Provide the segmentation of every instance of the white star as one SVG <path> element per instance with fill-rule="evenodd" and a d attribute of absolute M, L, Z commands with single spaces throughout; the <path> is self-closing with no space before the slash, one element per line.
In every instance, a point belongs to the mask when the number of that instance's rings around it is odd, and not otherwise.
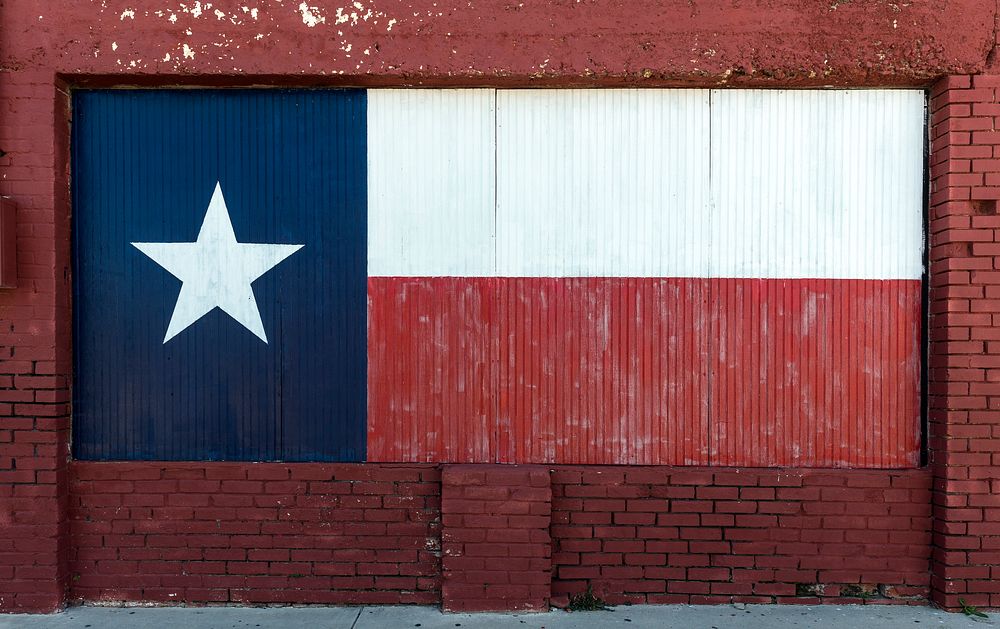
<path fill-rule="evenodd" d="M 165 343 L 217 307 L 226 313 L 266 343 L 267 339 L 252 288 L 250 284 L 304 245 L 239 243 L 236 239 L 220 184 L 217 183 L 196 242 L 190 243 L 152 243 L 132 242 L 134 246 L 182 282 L 182 286 L 163 341 Z"/>

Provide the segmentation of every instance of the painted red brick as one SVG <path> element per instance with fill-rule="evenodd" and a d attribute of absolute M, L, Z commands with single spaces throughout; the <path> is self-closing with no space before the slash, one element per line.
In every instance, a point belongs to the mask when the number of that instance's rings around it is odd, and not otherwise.
<path fill-rule="evenodd" d="M 69 599 L 211 602 L 434 603 L 440 599 L 441 487 L 432 466 L 390 466 L 68 463 L 71 350 L 67 85 L 203 84 L 374 85 L 413 83 L 448 85 L 803 86 L 933 85 L 931 104 L 929 399 L 931 484 L 926 470 L 873 472 L 643 468 L 554 468 L 527 478 L 505 469 L 463 471 L 462 487 L 515 488 L 503 510 L 495 492 L 455 498 L 483 511 L 445 514 L 447 547 L 481 553 L 447 558 L 455 572 L 473 574 L 468 604 L 542 599 L 548 577 L 560 597 L 591 582 L 625 602 L 845 602 L 845 585 L 877 586 L 881 602 L 925 596 L 953 609 L 961 597 L 971 604 L 1000 608 L 999 476 L 1000 348 L 1000 214 L 1000 75 L 983 73 L 995 40 L 994 14 L 979 0 L 954 0 L 898 6 L 798 0 L 780 8 L 767 0 L 712 5 L 695 12 L 651 0 L 509 7 L 502 11 L 443 3 L 437 16 L 399 14 L 376 2 L 376 18 L 351 25 L 352 46 L 370 56 L 329 54 L 333 16 L 314 28 L 306 25 L 295 6 L 267 8 L 254 26 L 181 11 L 173 24 L 149 2 L 67 0 L 37 12 L 36 3 L 9 3 L 0 28 L 0 191 L 16 205 L 18 288 L 0 291 L 0 611 L 51 611 Z M 490 558 L 505 549 L 508 581 L 495 581 Z M 798 586 L 816 580 L 816 596 L 799 596 Z"/>
<path fill-rule="evenodd" d="M 1000 555 L 985 551 L 1000 545 L 1000 530 L 992 524 L 1000 518 L 1000 507 L 993 499 L 992 479 L 997 475 L 999 433 L 990 428 L 1000 404 L 995 374 L 1000 347 L 995 344 L 1000 280 L 996 227 L 1000 224 L 996 205 L 999 162 L 991 158 L 1000 154 L 1000 136 L 997 132 L 1000 75 L 976 75 L 969 84 L 954 78 L 944 79 L 935 86 L 931 118 L 931 134 L 944 140 L 931 161 L 943 165 L 932 173 L 930 220 L 935 229 L 932 244 L 955 243 L 947 252 L 950 267 L 970 269 L 972 274 L 954 275 L 932 272 L 930 279 L 931 298 L 929 324 L 933 356 L 929 373 L 930 461 L 934 476 L 933 495 L 934 525 L 932 563 L 932 601 L 953 609 L 961 598 L 971 605 L 1000 607 L 1000 593 L 993 591 L 992 571 L 1000 564 Z M 952 129 L 970 129 L 969 137 L 947 132 Z"/>
<path fill-rule="evenodd" d="M 442 609 L 455 612 L 488 611 L 548 611 L 551 594 L 551 566 L 550 515 L 552 498 L 549 469 L 543 466 L 463 465 L 445 465 L 441 473 L 442 543 Z"/>
<path fill-rule="evenodd" d="M 11 195 L 17 209 L 17 289 L 0 291 L 0 558 L 0 611 L 50 611 L 61 607 L 65 599 L 67 526 L 67 461 L 69 424 L 68 387 L 71 359 L 68 336 L 56 337 L 69 329 L 68 237 L 69 219 L 67 180 L 68 110 L 64 86 L 52 71 L 35 70 L 0 74 L 0 147 L 16 147 L 33 158 L 29 163 L 9 155 L 0 159 L 0 195 Z"/>
<path fill-rule="evenodd" d="M 602 468 L 600 475 L 588 473 L 587 468 L 556 467 L 552 476 L 553 598 L 560 601 L 589 587 L 609 602 L 690 603 L 749 602 L 809 603 L 842 602 L 841 586 L 863 584 L 871 592 L 868 601 L 922 603 L 930 588 L 931 476 L 929 470 L 884 471 L 645 468 Z M 591 517 L 606 515 L 617 523 L 633 503 L 667 511 L 651 526 L 606 526 L 579 521 L 581 511 Z M 579 501 L 572 496 L 588 494 L 595 486 L 604 488 L 608 479 L 638 498 L 626 502 L 598 499 Z M 646 498 L 683 485 L 692 486 L 683 499 L 656 501 Z"/>
<path fill-rule="evenodd" d="M 403 603 L 434 604 L 440 600 L 440 473 L 433 465 L 373 465 L 194 463 L 74 463 L 70 465 L 69 546 L 70 600 L 179 602 L 201 604 L 215 602 L 361 604 Z M 189 493 L 177 493 L 181 483 Z"/>

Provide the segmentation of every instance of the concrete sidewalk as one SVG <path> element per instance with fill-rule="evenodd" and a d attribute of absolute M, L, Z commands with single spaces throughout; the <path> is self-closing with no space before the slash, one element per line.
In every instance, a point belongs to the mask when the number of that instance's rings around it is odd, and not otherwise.
<path fill-rule="evenodd" d="M 557 610 L 543 614 L 443 614 L 435 608 L 410 606 L 360 607 L 294 607 L 272 608 L 222 607 L 210 608 L 156 608 L 76 607 L 55 615 L 0 615 L 0 629 L 322 629 L 455 629 L 517 628 L 522 629 L 627 629 L 650 628 L 707 629 L 840 628 L 888 629 L 955 628 L 1000 626 L 999 614 L 979 620 L 926 607 L 884 606 L 818 606 L 814 607 L 765 605 L 733 606 L 617 606 L 613 611 L 572 613 Z"/>

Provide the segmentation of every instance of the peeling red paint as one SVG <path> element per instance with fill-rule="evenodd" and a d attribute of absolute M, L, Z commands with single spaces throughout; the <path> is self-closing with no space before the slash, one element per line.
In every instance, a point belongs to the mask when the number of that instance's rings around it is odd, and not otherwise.
<path fill-rule="evenodd" d="M 277 76 L 342 77 L 351 83 L 566 84 L 655 84 L 859 85 L 922 84 L 946 73 L 973 73 L 983 70 L 994 41 L 994 11 L 980 0 L 890 2 L 883 0 L 799 0 L 778 3 L 771 0 L 665 3 L 654 0 L 604 0 L 503 3 L 366 0 L 341 4 L 296 2 L 240 3 L 67 0 L 58 4 L 16 3 L 6 7 L 0 34 L 3 69 L 49 68 L 63 74 L 128 76 L 129 81 L 147 78 L 170 82 L 172 76 L 209 75 Z"/>

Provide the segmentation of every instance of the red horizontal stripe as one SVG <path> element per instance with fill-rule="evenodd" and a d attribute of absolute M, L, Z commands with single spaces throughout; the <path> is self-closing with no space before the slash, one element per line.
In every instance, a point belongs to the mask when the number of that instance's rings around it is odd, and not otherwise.
<path fill-rule="evenodd" d="M 917 464 L 919 452 L 919 349 L 920 285 L 919 281 L 602 278 L 393 278 L 369 278 L 369 460 L 406 461 L 768 465 L 902 467 Z"/>
<path fill-rule="evenodd" d="M 874 468 L 916 466 L 919 462 L 919 395 L 920 281 L 810 280 L 773 280 L 765 281 L 722 279 L 712 281 L 711 419 L 712 463 L 723 465 L 756 466 L 841 466 Z"/>

